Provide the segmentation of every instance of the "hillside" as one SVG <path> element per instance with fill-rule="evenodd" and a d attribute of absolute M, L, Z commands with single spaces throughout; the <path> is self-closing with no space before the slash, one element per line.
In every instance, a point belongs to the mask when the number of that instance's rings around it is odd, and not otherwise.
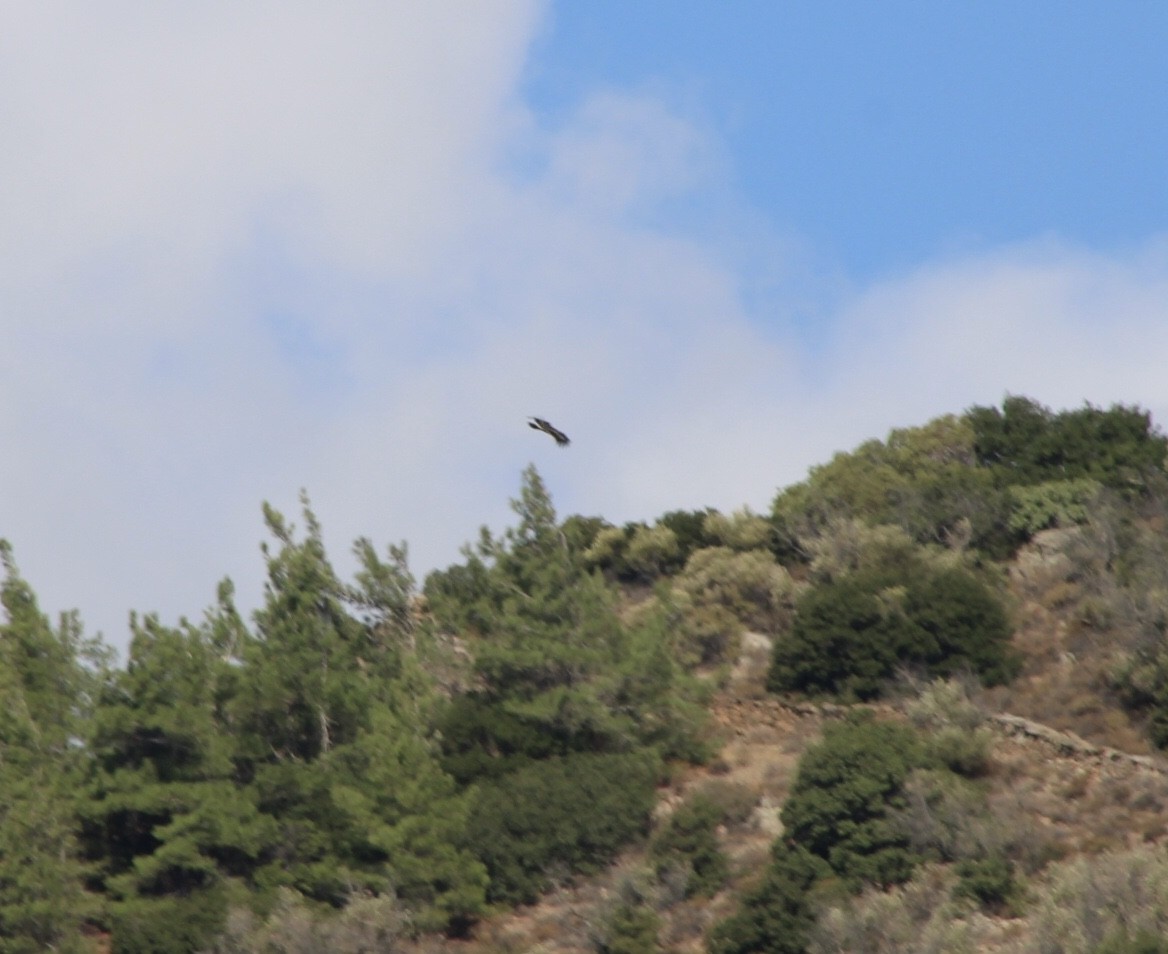
<path fill-rule="evenodd" d="M 1090 949 L 1060 936 L 1066 927 L 1050 900 L 1056 886 L 1081 890 L 1061 904 L 1121 908 L 1131 924 L 1163 925 L 1168 842 L 1168 759 L 1152 751 L 1138 725 L 1118 706 L 1098 678 L 1105 659 L 1088 654 L 1079 670 L 1067 655 L 1066 636 L 1077 620 L 1070 608 L 1051 610 L 1043 601 L 1060 580 L 1058 550 L 1066 535 L 1052 530 L 1022 550 L 1010 566 L 1010 588 L 1020 618 L 1029 621 L 1019 640 L 1025 654 L 1024 677 L 1007 691 L 975 691 L 973 700 L 991 737 L 985 784 L 992 816 L 1035 870 L 1026 877 L 1026 901 L 1018 911 L 988 912 L 954 906 L 948 896 L 953 876 L 938 865 L 909 888 L 863 900 L 836 935 L 818 938 L 817 951 L 1022 951 Z M 742 819 L 719 828 L 718 838 L 733 873 L 724 892 L 699 902 L 661 903 L 659 950 L 702 951 L 710 928 L 735 909 L 735 896 L 765 869 L 771 844 L 783 832 L 779 816 L 804 751 L 821 738 L 824 722 L 844 718 L 848 707 L 771 697 L 764 690 L 770 640 L 748 632 L 735 667 L 709 708 L 722 744 L 710 765 L 683 772 L 659 793 L 657 825 L 692 793 L 712 785 L 736 789 L 753 807 Z M 469 954 L 492 951 L 593 952 L 604 945 L 614 909 L 645 878 L 646 854 L 640 847 L 628 853 L 601 876 L 558 888 L 536 905 L 492 919 L 481 926 L 473 939 L 440 949 Z M 904 720 L 912 695 L 876 705 L 883 719 Z M 1097 883 L 1078 885 L 1080 879 L 1101 859 Z"/>
<path fill-rule="evenodd" d="M 1142 410 L 1121 406 L 1054 413 L 1022 397 L 975 409 L 865 443 L 778 492 L 771 513 L 676 512 L 621 527 L 578 514 L 560 520 L 539 472 L 529 466 L 513 506 L 518 522 L 498 537 L 484 530 L 463 561 L 415 583 L 403 548 L 357 540 L 355 580 L 337 578 L 306 497 L 301 531 L 269 506 L 266 604 L 248 621 L 236 611 L 229 580 L 199 624 L 136 616 L 129 665 L 117 670 L 71 615 L 52 625 L 5 544 L 0 680 L 0 951 L 220 952 L 381 951 L 793 952 L 903 951 L 1164 952 L 1168 926 L 1168 658 L 1168 442 Z"/>

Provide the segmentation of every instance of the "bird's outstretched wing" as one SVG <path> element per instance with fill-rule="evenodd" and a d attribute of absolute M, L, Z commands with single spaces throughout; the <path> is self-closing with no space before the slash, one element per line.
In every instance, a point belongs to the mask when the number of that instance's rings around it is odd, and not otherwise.
<path fill-rule="evenodd" d="M 528 422 L 530 427 L 544 432 L 553 437 L 557 444 L 562 447 L 568 446 L 570 441 L 566 434 L 556 428 L 547 421 L 537 417 L 532 417 Z"/>

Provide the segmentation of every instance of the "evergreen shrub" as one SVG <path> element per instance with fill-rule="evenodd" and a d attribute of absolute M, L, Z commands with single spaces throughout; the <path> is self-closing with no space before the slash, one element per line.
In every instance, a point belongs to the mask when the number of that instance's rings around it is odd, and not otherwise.
<path fill-rule="evenodd" d="M 885 886 L 907 880 L 921 857 L 913 850 L 907 835 L 896 821 L 895 812 L 905 806 L 903 787 L 913 769 L 921 767 L 926 759 L 919 738 L 912 729 L 859 715 L 826 727 L 822 741 L 808 749 L 800 759 L 797 775 L 781 815 L 787 838 L 826 861 L 847 885 L 857 888 L 864 882 Z"/>
<path fill-rule="evenodd" d="M 744 894 L 738 911 L 714 926 L 707 945 L 711 954 L 804 954 L 815 919 L 815 909 L 810 899 L 812 886 L 828 872 L 822 861 L 804 849 L 779 841 L 773 848 L 772 859 L 760 882 Z"/>
<path fill-rule="evenodd" d="M 491 902 L 530 903 L 548 886 L 553 873 L 588 873 L 600 869 L 624 845 L 646 833 L 661 762 L 650 750 L 620 754 L 578 754 L 536 762 L 500 778 L 478 783 L 467 826 L 467 848 L 486 865 L 490 880 L 486 895 Z"/>
<path fill-rule="evenodd" d="M 860 571 L 811 589 L 797 601 L 792 629 L 776 642 L 767 684 L 770 691 L 837 695 L 849 699 L 869 700 L 878 697 L 899 668 L 916 669 L 928 675 L 948 675 L 970 669 L 989 685 L 1008 681 L 1017 671 L 1018 661 L 1010 646 L 1010 625 L 1001 603 L 984 583 L 963 569 L 922 567 L 905 574 L 878 569 Z"/>
<path fill-rule="evenodd" d="M 663 877 L 674 871 L 682 871 L 685 877 L 683 892 L 685 897 L 713 895 L 722 887 L 728 874 L 727 862 L 718 844 L 715 830 L 723 820 L 723 810 L 711 799 L 699 793 L 680 805 L 653 839 L 650 852 L 658 876 Z"/>

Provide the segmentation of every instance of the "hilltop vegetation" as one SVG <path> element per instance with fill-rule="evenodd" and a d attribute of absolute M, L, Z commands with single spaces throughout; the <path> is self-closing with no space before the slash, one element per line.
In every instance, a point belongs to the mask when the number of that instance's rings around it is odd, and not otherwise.
<path fill-rule="evenodd" d="M 524 471 L 512 526 L 497 537 L 484 529 L 460 562 L 416 584 L 403 546 L 353 545 L 360 568 L 351 582 L 337 578 L 306 497 L 299 528 L 265 505 L 267 581 L 263 606 L 245 621 L 225 580 L 202 621 L 168 626 L 152 615 L 133 617 L 129 660 L 119 669 L 73 614 L 51 624 L 5 543 L 0 652 L 0 951 L 216 952 L 371 951 L 477 937 L 511 910 L 624 868 L 626 875 L 583 936 L 556 942 L 564 949 L 634 952 L 706 946 L 714 952 L 972 949 L 992 923 L 1019 922 L 1016 950 L 1162 951 L 1168 863 L 1155 852 L 1107 856 L 1114 880 L 1093 895 L 1070 863 L 1091 839 L 1037 839 L 1000 792 L 1008 764 L 988 714 L 1004 708 L 1119 748 L 1168 746 L 1168 441 L 1138 407 L 1053 412 L 1023 397 L 869 440 L 778 492 L 770 513 L 676 512 L 619 528 L 594 515 L 559 518 L 538 471 Z M 721 715 L 728 704 L 765 697 L 843 716 L 791 742 L 798 759 L 773 822 L 783 828 L 765 858 L 731 845 L 760 835 L 765 783 L 730 783 Z M 1126 796 L 1152 845 L 1168 830 L 1168 790 Z M 1122 897 L 1124 870 L 1152 878 L 1145 897 Z"/>

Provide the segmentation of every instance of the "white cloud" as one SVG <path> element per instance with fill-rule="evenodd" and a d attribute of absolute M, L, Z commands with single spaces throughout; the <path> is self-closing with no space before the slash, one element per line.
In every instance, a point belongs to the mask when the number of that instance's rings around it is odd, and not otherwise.
<path fill-rule="evenodd" d="M 1161 356 L 1168 353 L 1168 242 L 1154 237 L 1145 247 L 1114 254 L 1089 253 L 1047 237 L 973 258 L 927 266 L 912 274 L 865 291 L 841 311 L 835 362 L 849 380 L 834 383 L 848 399 L 860 388 L 869 395 L 868 407 L 882 415 L 894 415 L 908 422 L 931 408 L 959 410 L 973 403 L 998 403 L 1007 392 L 1028 395 L 1057 407 L 1080 407 L 1085 400 L 1105 407 L 1116 402 L 1141 403 L 1162 423 L 1168 423 L 1168 385 L 1162 373 Z"/>
<path fill-rule="evenodd" d="M 409 541 L 418 570 L 452 561 L 480 524 L 505 525 L 522 466 L 535 460 L 562 511 L 648 519 L 672 507 L 766 507 L 774 491 L 838 448 L 1012 391 L 1053 403 L 1141 401 L 1165 420 L 1168 404 L 1156 361 L 1166 350 L 1164 245 L 1103 257 L 1044 242 L 929 267 L 820 307 L 828 347 L 808 354 L 787 319 L 818 279 L 798 276 L 798 256 L 733 201 L 718 140 L 650 94 L 597 93 L 557 130 L 542 129 L 517 99 L 517 81 L 541 8 L 505 2 L 414 6 L 274 4 L 180 7 L 4 5 L 0 19 L 0 443 L 0 528 L 47 609 L 79 606 L 87 623 L 123 645 L 128 609 L 197 616 L 224 573 L 253 601 L 259 592 L 260 501 L 268 499 L 295 519 L 297 489 L 307 487 L 339 564 L 354 537 Z M 566 452 L 522 424 L 529 413 L 549 417 L 574 438 Z M 762 271 L 785 276 L 763 313 L 751 285 Z"/>
<path fill-rule="evenodd" d="M 420 298 L 412 284 L 431 282 L 465 228 L 464 208 L 479 193 L 499 137 L 506 135 L 516 110 L 510 98 L 539 9 L 535 3 L 426 4 L 426 6 L 275 4 L 146 7 L 136 3 L 5 5 L 0 11 L 0 351 L 0 433 L 4 441 L 0 525 L 46 606 L 80 605 L 87 619 L 121 642 L 128 608 L 198 612 L 221 571 L 255 579 L 259 502 L 300 484 L 350 401 L 380 398 L 375 382 L 402 369 L 386 339 L 434 319 L 385 309 L 371 290 L 404 282 L 404 302 Z M 329 342 L 332 389 L 321 389 L 319 364 L 279 332 L 300 322 L 306 342 Z M 351 366 L 369 376 L 344 382 Z"/>

